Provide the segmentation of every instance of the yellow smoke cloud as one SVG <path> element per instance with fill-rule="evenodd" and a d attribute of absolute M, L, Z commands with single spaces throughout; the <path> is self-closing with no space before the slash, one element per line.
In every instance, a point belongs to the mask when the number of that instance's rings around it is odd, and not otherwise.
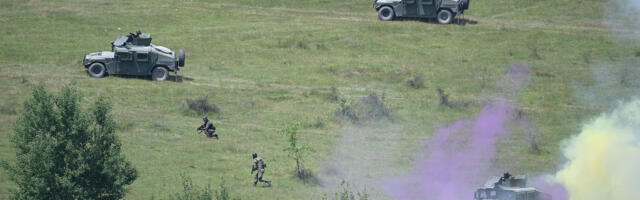
<path fill-rule="evenodd" d="M 568 161 L 561 171 L 556 174 L 555 179 L 564 185 L 567 190 L 570 200 L 640 200 L 640 100 L 636 100 L 629 103 L 623 104 L 611 113 L 599 117 L 591 123 L 584 126 L 580 134 L 570 139 L 564 149 L 564 154 Z"/>

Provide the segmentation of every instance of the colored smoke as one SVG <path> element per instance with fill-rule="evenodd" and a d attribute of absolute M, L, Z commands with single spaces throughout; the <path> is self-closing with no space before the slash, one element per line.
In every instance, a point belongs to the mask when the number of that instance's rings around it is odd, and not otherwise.
<path fill-rule="evenodd" d="M 605 110 L 611 110 L 615 108 L 618 101 L 624 101 L 626 102 L 632 100 L 633 94 L 640 94 L 640 69 L 637 60 L 619 60 L 614 62 L 595 62 L 590 68 L 592 80 L 591 82 L 579 84 L 574 84 L 576 98 L 580 103 L 590 107 L 599 108 Z"/>
<path fill-rule="evenodd" d="M 568 161 L 560 171 L 555 175 L 555 179 L 565 187 L 569 195 L 569 200 L 599 200 L 606 199 L 617 200 L 640 199 L 640 153 L 640 100 L 636 100 L 621 105 L 611 113 L 600 116 L 592 122 L 584 126 L 582 132 L 569 140 L 564 148 L 563 152 Z"/>
<path fill-rule="evenodd" d="M 330 156 L 324 167 L 319 170 L 317 174 L 318 178 L 328 194 L 333 194 L 337 192 L 342 192 L 340 186 L 343 180 L 349 183 L 349 190 L 356 192 L 366 191 L 372 199 L 379 199 L 385 196 L 385 193 L 379 188 L 380 182 L 378 178 L 388 176 L 390 170 L 401 167 L 393 161 L 398 157 L 402 155 L 398 149 L 408 146 L 408 142 L 402 140 L 404 131 L 403 127 L 399 124 L 383 123 L 362 127 L 343 127 L 340 138 L 334 152 Z"/>
<path fill-rule="evenodd" d="M 491 168 L 496 152 L 495 143 L 509 132 L 505 127 L 507 122 L 513 118 L 513 108 L 506 98 L 495 98 L 487 103 L 476 118 L 472 120 L 459 120 L 439 129 L 425 144 L 425 151 L 428 156 L 419 158 L 413 171 L 405 177 L 395 178 L 387 181 L 385 190 L 392 199 L 434 199 L 438 200 L 471 199 L 475 188 L 482 185 L 492 172 Z M 517 93 L 527 80 L 529 69 L 524 66 L 513 66 L 501 84 L 511 93 Z"/>
<path fill-rule="evenodd" d="M 609 26 L 611 33 L 624 40 L 631 40 L 640 41 L 640 35 L 638 34 L 640 31 L 640 1 L 636 0 L 611 0 L 604 8 L 605 15 L 604 20 L 605 24 Z"/>
<path fill-rule="evenodd" d="M 628 103 L 619 104 L 611 113 L 604 114 L 582 127 L 582 132 L 571 138 L 564 144 L 563 151 L 566 163 L 554 176 L 550 177 L 548 183 L 556 184 L 551 189 L 559 194 L 552 193 L 554 200 L 599 200 L 604 199 L 617 200 L 640 199 L 640 165 L 640 100 L 630 97 L 639 92 L 640 80 L 640 72 L 637 66 L 637 60 L 624 60 L 615 62 L 599 63 L 592 67 L 595 84 L 577 88 L 578 99 L 609 110 L 611 102 L 623 101 Z M 609 6 L 605 7 L 605 16 L 604 21 L 609 27 L 612 34 L 622 39 L 625 43 L 631 41 L 640 42 L 640 0 L 611 0 Z"/>
<path fill-rule="evenodd" d="M 489 168 L 496 151 L 494 145 L 496 140 L 505 134 L 504 127 L 511 114 L 511 106 L 504 100 L 496 100 L 483 108 L 477 119 L 472 121 L 468 120 L 457 121 L 450 125 L 437 131 L 435 135 L 425 144 L 429 149 L 430 155 L 427 159 L 418 161 L 415 171 L 405 178 L 390 181 L 387 188 L 388 194 L 394 199 L 438 199 L 446 200 L 453 199 L 468 199 L 472 194 L 475 186 L 470 184 L 471 180 L 480 177 L 489 172 Z M 453 141 L 457 134 L 464 130 L 467 126 L 472 126 L 473 134 L 468 142 L 460 148 L 453 144 L 461 141 Z"/>

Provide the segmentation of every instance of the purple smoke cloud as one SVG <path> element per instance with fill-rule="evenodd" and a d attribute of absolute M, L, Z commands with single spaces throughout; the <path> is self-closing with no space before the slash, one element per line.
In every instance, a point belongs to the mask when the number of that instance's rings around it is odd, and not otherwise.
<path fill-rule="evenodd" d="M 385 191 L 394 199 L 440 199 L 444 200 L 469 199 L 473 197 L 474 186 L 469 184 L 470 180 L 489 171 L 495 152 L 495 141 L 505 134 L 504 126 L 511 114 L 511 106 L 503 99 L 497 99 L 485 106 L 476 120 L 463 120 L 457 121 L 446 127 L 439 129 L 433 137 L 425 143 L 431 153 L 428 158 L 417 162 L 416 169 L 407 177 L 389 181 Z M 467 144 L 459 148 L 450 148 L 456 143 L 455 134 L 459 133 L 471 125 L 473 134 Z"/>
<path fill-rule="evenodd" d="M 459 120 L 439 129 L 425 144 L 425 152 L 429 153 L 429 157 L 419 158 L 413 171 L 405 177 L 394 178 L 385 182 L 385 192 L 393 199 L 425 199 L 448 200 L 473 199 L 474 188 L 482 185 L 472 185 L 477 182 L 488 178 L 493 159 L 496 153 L 495 142 L 508 133 L 505 129 L 505 124 L 512 118 L 514 109 L 506 99 L 500 98 L 495 98 L 485 105 L 477 117 L 472 120 Z M 529 69 L 525 66 L 513 66 L 505 78 L 504 87 L 511 92 L 517 93 L 527 80 Z"/>

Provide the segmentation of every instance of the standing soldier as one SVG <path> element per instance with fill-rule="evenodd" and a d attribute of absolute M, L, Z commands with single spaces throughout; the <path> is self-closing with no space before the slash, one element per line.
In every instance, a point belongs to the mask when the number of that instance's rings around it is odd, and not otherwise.
<path fill-rule="evenodd" d="M 205 133 L 209 138 L 213 137 L 216 139 L 218 139 L 218 135 L 215 133 L 216 129 L 216 128 L 211 121 L 208 120 L 207 116 L 204 116 L 203 119 L 204 123 L 196 130 L 201 131 L 205 131 Z"/>
<path fill-rule="evenodd" d="M 261 158 L 257 156 L 257 153 L 253 153 L 252 155 L 253 159 L 253 167 L 251 173 L 252 175 L 253 173 L 253 172 L 257 170 L 258 171 L 255 177 L 255 180 L 253 185 L 254 187 L 257 185 L 258 181 L 262 182 L 266 182 L 270 187 L 271 185 L 271 181 L 269 180 L 263 180 L 263 176 L 266 166 L 265 162 Z"/>

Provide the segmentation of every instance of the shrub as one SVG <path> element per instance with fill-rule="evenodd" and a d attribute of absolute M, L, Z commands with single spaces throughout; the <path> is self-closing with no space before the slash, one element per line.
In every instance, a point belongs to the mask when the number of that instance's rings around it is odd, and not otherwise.
<path fill-rule="evenodd" d="M 337 110 L 336 111 L 336 115 L 340 116 L 347 119 L 348 120 L 353 123 L 359 123 L 360 120 L 356 113 L 356 107 L 352 101 L 348 99 L 340 99 L 338 104 L 339 106 Z"/>
<path fill-rule="evenodd" d="M 441 106 L 451 107 L 451 103 L 450 105 L 448 98 L 449 95 L 445 93 L 443 89 L 439 88 L 436 89 L 439 96 L 439 101 Z"/>
<path fill-rule="evenodd" d="M 538 48 L 535 46 L 530 46 L 529 48 L 531 51 L 531 57 L 537 60 L 538 60 L 542 59 L 539 53 L 538 52 Z"/>
<path fill-rule="evenodd" d="M 361 192 L 357 191 L 354 193 L 347 182 L 344 180 L 342 180 L 340 186 L 341 187 L 340 191 L 335 193 L 333 199 L 338 200 L 367 200 L 369 199 L 369 195 L 366 190 L 366 188 Z M 327 198 L 322 198 L 325 199 Z"/>
<path fill-rule="evenodd" d="M 582 55 L 583 59 L 586 64 L 592 64 L 591 53 L 587 52 L 586 52 L 582 53 Z"/>
<path fill-rule="evenodd" d="M 125 186 L 131 184 L 137 177 L 137 171 L 121 154 L 121 144 L 114 132 L 116 126 L 109 112 L 111 108 L 105 99 L 101 98 L 89 105 L 93 106 L 88 110 L 82 109 L 80 105 L 81 94 L 69 87 L 64 87 L 59 95 L 49 94 L 42 85 L 33 89 L 32 98 L 25 101 L 23 110 L 15 125 L 14 133 L 11 139 L 16 149 L 16 163 L 9 163 L 3 162 L 3 166 L 8 172 L 9 177 L 17 186 L 17 190 L 13 191 L 13 198 L 18 199 L 119 199 L 124 197 L 126 193 Z"/>
<path fill-rule="evenodd" d="M 423 78 L 419 75 L 415 75 L 410 79 L 408 81 L 408 85 L 413 88 L 417 89 L 424 88 L 424 82 Z"/>
<path fill-rule="evenodd" d="M 350 121 L 352 123 L 357 124 L 363 122 L 380 120 L 385 119 L 393 122 L 394 120 L 393 116 L 391 115 L 391 111 L 384 102 L 384 94 L 381 98 L 375 93 L 373 92 L 368 95 L 359 99 L 356 103 L 348 99 L 340 99 L 338 108 L 336 111 L 336 115 L 343 117 Z"/>
<path fill-rule="evenodd" d="M 488 73 L 488 69 L 485 67 L 483 70 L 481 77 L 481 88 L 485 89 L 484 88 L 486 87 L 486 83 L 489 75 Z"/>
<path fill-rule="evenodd" d="M 336 87 L 332 86 L 331 89 L 331 90 L 327 95 L 326 97 L 329 101 L 336 102 L 340 100 L 340 95 Z"/>
<path fill-rule="evenodd" d="M 316 119 L 312 122 L 309 123 L 305 125 L 305 127 L 310 128 L 321 128 L 325 126 L 325 124 L 324 119 L 320 117 L 316 117 Z"/>
<path fill-rule="evenodd" d="M 208 100 L 208 95 L 207 95 L 194 99 L 186 99 L 186 103 L 185 104 L 188 110 L 194 111 L 199 114 L 213 113 L 217 113 L 221 112 L 219 106 L 214 103 L 209 103 Z"/>
<path fill-rule="evenodd" d="M 470 102 L 462 101 L 454 102 L 449 100 L 449 95 L 445 93 L 444 89 L 438 88 L 436 90 L 439 96 L 439 97 L 440 106 L 451 108 L 463 107 L 464 108 L 468 107 L 469 103 Z"/>
<path fill-rule="evenodd" d="M 529 137 L 530 147 L 530 151 L 534 153 L 537 153 L 541 151 L 538 144 L 537 138 L 537 134 L 533 133 L 529 133 L 528 135 Z"/>
<path fill-rule="evenodd" d="M 285 126 L 280 132 L 282 134 L 286 136 L 288 140 L 289 145 L 283 149 L 286 152 L 288 152 L 289 156 L 296 162 L 295 169 L 296 176 L 300 179 L 305 183 L 306 183 L 314 179 L 314 177 L 312 173 L 309 169 L 305 169 L 303 165 L 304 158 L 306 153 L 315 151 L 310 147 L 311 146 L 298 144 L 298 139 L 297 135 L 298 129 L 298 124 L 290 124 Z"/>
<path fill-rule="evenodd" d="M 368 120 L 372 120 L 387 119 L 393 121 L 390 113 L 390 109 L 388 109 L 384 102 L 384 93 L 382 97 L 380 97 L 375 93 L 371 93 L 368 95 L 360 99 L 360 111 L 363 119 Z"/>
<path fill-rule="evenodd" d="M 182 181 L 183 190 L 177 193 L 169 199 L 176 200 L 233 200 L 239 200 L 239 198 L 231 198 L 229 191 L 225 185 L 224 178 L 219 185 L 219 189 L 215 191 L 211 189 L 211 185 L 207 185 L 207 187 L 199 188 L 193 185 L 191 178 L 187 177 L 187 176 L 183 174 L 181 175 L 183 182 Z"/>

